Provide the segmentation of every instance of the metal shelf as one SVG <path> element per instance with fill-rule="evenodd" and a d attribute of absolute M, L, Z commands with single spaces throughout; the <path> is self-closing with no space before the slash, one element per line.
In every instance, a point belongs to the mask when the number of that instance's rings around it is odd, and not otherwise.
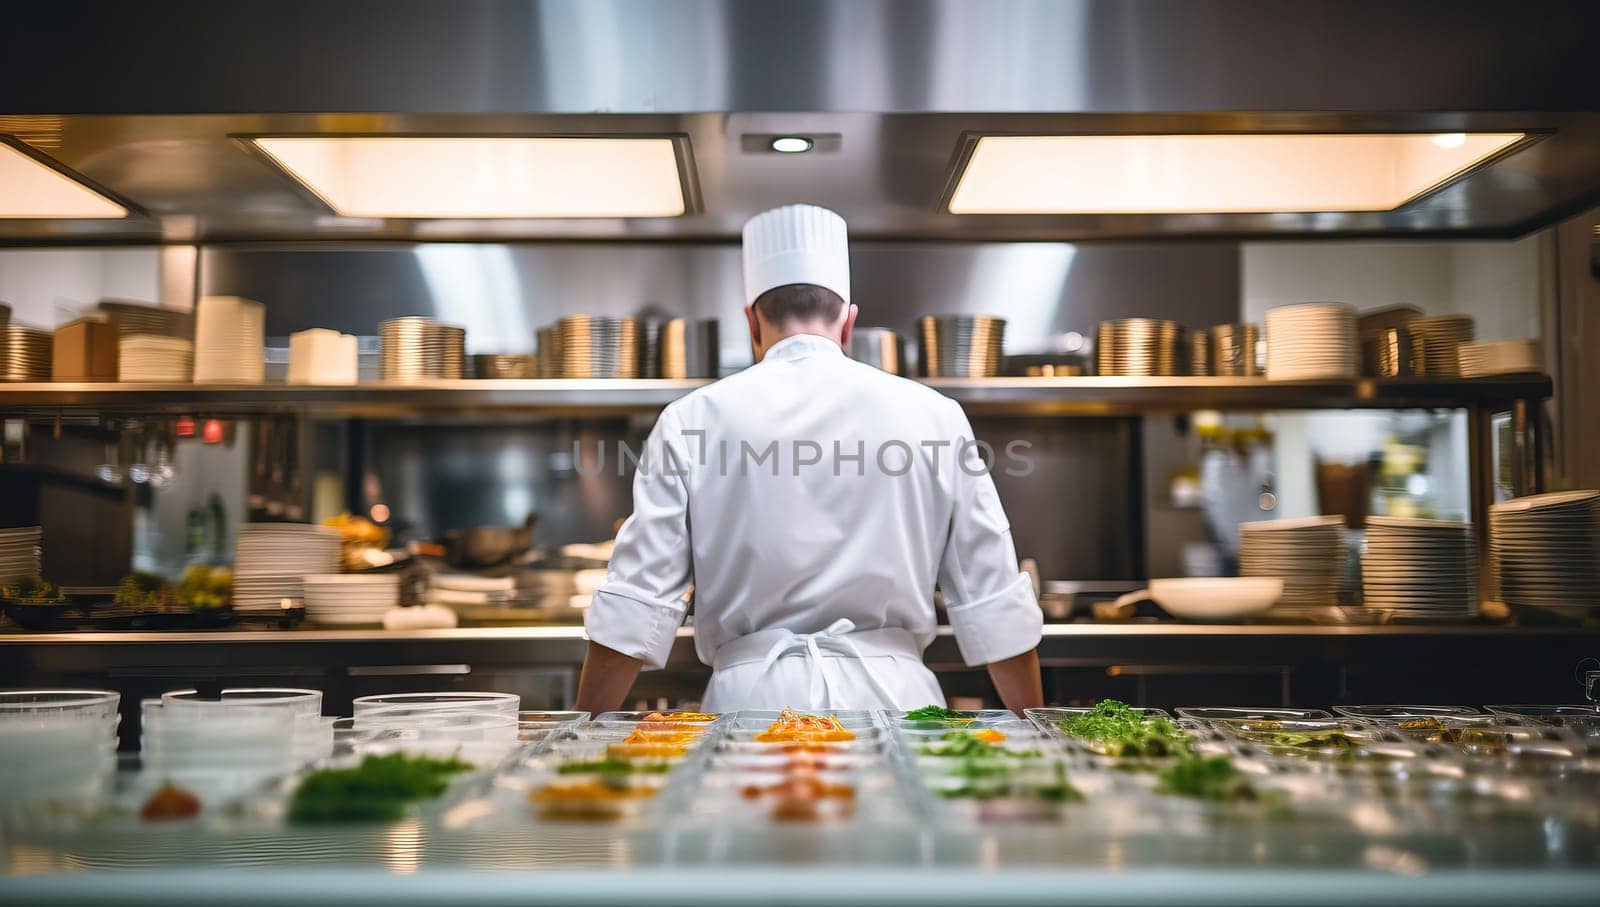
<path fill-rule="evenodd" d="M 20 383 L 0 386 L 0 414 L 125 413 L 192 413 L 222 416 L 267 412 L 307 411 L 322 415 L 360 417 L 538 411 L 553 414 L 589 414 L 655 410 L 709 382 L 702 380 L 648 379 L 568 379 L 496 380 L 444 380 L 412 384 L 363 384 L 348 386 L 73 383 Z M 1551 396 L 1552 383 L 1544 374 L 1475 379 L 1415 378 L 1388 380 L 1274 382 L 1261 378 L 1217 377 L 1094 377 L 923 379 L 925 383 L 975 411 L 1083 415 L 1204 409 L 1272 409 L 1494 407 Z"/>

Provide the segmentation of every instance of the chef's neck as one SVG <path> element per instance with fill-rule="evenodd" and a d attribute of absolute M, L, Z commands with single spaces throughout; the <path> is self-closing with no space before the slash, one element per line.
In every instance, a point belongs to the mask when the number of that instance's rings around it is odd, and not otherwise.
<path fill-rule="evenodd" d="M 818 336 L 847 349 L 858 310 L 854 305 L 847 305 L 838 318 L 826 319 L 787 320 L 781 324 L 776 324 L 762 316 L 752 307 L 748 308 L 753 353 L 755 361 L 760 362 L 769 350 L 780 342 L 791 337 L 805 335 Z"/>

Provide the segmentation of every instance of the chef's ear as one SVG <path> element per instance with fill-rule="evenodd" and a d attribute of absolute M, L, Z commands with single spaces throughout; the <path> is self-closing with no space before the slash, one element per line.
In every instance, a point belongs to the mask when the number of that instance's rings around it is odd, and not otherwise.
<path fill-rule="evenodd" d="M 857 306 L 850 303 L 847 307 L 847 313 L 841 331 L 841 346 L 848 349 L 850 342 L 853 328 L 856 322 L 859 312 Z"/>
<path fill-rule="evenodd" d="M 760 320 L 753 303 L 743 309 L 747 317 L 751 339 L 752 349 L 757 355 L 758 360 L 761 347 L 761 336 Z"/>

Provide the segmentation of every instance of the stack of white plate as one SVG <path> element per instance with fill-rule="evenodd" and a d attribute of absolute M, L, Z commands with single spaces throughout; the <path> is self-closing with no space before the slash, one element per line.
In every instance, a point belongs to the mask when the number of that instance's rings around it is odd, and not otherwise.
<path fill-rule="evenodd" d="M 1372 516 L 1366 520 L 1366 548 L 1361 565 L 1365 606 L 1413 617 L 1468 617 L 1477 607 L 1477 555 L 1469 523 L 1393 517 Z"/>
<path fill-rule="evenodd" d="M 95 690 L 16 690 L 0 692 L 0 779 L 0 807 L 84 800 L 107 792 L 115 774 L 119 693 Z"/>
<path fill-rule="evenodd" d="M 1600 606 L 1600 490 L 1584 490 L 1523 497 L 1489 507 L 1490 547 L 1496 562 L 1501 599 L 1510 605 L 1538 607 L 1579 614 Z"/>
<path fill-rule="evenodd" d="M 41 526 L 0 529 L 0 584 L 8 584 L 17 580 L 40 575 L 40 550 Z"/>
<path fill-rule="evenodd" d="M 1418 317 L 1405 326 L 1421 345 L 1423 372 L 1427 375 L 1455 376 L 1460 373 L 1459 350 L 1462 345 L 1473 340 L 1476 333 L 1472 317 L 1457 315 Z"/>
<path fill-rule="evenodd" d="M 1268 311 L 1266 317 L 1267 378 L 1274 380 L 1351 379 L 1358 376 L 1360 361 L 1356 330 L 1356 310 L 1350 305 L 1329 302 L 1281 306 Z"/>
<path fill-rule="evenodd" d="M 301 523 L 252 523 L 241 526 L 236 548 L 233 595 L 233 608 L 239 611 L 277 610 L 285 597 L 297 602 L 303 600 L 305 576 L 330 574 L 338 571 L 341 549 L 340 536 L 331 528 Z"/>
<path fill-rule="evenodd" d="M 264 307 L 261 303 L 239 297 L 225 296 L 205 296 L 197 304 L 194 351 L 194 380 L 198 383 L 233 383 L 250 384 L 261 383 L 265 377 Z"/>
<path fill-rule="evenodd" d="M 1240 523 L 1240 571 L 1243 576 L 1283 578 L 1284 588 L 1277 609 L 1333 606 L 1337 604 L 1337 596 L 1344 577 L 1346 556 L 1344 518 L 1340 516 L 1320 516 L 1307 518 Z"/>
<path fill-rule="evenodd" d="M 310 622 L 327 625 L 380 625 L 385 612 L 399 605 L 400 574 L 325 574 L 305 576 L 303 582 L 306 617 Z"/>
<path fill-rule="evenodd" d="M 483 577 L 467 574 L 451 574 L 440 573 L 429 577 L 428 602 L 446 606 L 503 604 L 515 599 L 517 591 L 516 579 L 512 577 Z"/>
<path fill-rule="evenodd" d="M 130 333 L 119 338 L 118 377 L 122 382 L 185 383 L 191 381 L 193 374 L 193 343 L 181 338 Z"/>
<path fill-rule="evenodd" d="M 1534 373 L 1544 371 L 1541 343 L 1535 339 L 1515 339 L 1460 344 L 1458 351 L 1459 374 L 1463 377 L 1478 377 L 1501 374 Z"/>

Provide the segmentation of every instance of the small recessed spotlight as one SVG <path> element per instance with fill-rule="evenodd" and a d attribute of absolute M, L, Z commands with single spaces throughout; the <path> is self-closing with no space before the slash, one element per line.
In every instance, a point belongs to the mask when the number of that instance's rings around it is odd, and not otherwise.
<path fill-rule="evenodd" d="M 1436 134 L 1432 138 L 1433 143 L 1440 148 L 1449 149 L 1459 148 L 1466 144 L 1467 138 L 1466 133 L 1446 133 L 1442 134 Z"/>
<path fill-rule="evenodd" d="M 814 144 L 812 139 L 799 136 L 782 136 L 773 138 L 770 144 L 771 151 L 788 154 L 804 153 L 811 150 Z"/>

